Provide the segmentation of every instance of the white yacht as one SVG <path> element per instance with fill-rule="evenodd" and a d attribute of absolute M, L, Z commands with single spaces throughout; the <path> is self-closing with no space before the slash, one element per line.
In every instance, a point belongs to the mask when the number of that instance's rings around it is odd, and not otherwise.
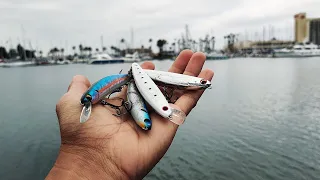
<path fill-rule="evenodd" d="M 118 58 L 114 58 L 109 55 L 110 54 L 104 53 L 99 53 L 94 55 L 89 59 L 88 64 L 104 64 L 119 63 L 123 63 L 124 61 L 124 59 Z"/>
<path fill-rule="evenodd" d="M 35 61 L 15 61 L 17 62 L 13 62 L 1 63 L 0 67 L 21 67 L 32 66 L 36 65 Z"/>
<path fill-rule="evenodd" d="M 301 44 L 296 44 L 292 47 L 290 47 L 278 50 L 274 50 L 274 52 L 273 56 L 276 57 L 311 57 L 320 56 L 320 46 L 316 45 L 312 43 L 299 43 Z"/>
<path fill-rule="evenodd" d="M 141 59 L 138 52 L 133 53 L 135 54 L 126 54 L 124 58 L 123 57 L 124 62 L 131 62 L 129 63 L 136 62 L 140 62 L 141 60 Z"/>

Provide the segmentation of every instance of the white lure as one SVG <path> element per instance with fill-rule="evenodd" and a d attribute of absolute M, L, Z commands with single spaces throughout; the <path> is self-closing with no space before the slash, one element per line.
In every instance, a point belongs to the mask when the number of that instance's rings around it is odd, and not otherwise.
<path fill-rule="evenodd" d="M 169 104 L 164 96 L 160 90 L 157 86 L 153 81 L 137 63 L 133 63 L 132 66 L 132 74 L 134 78 L 133 78 L 137 87 L 137 88 L 146 102 L 160 115 L 165 118 L 171 118 L 172 113 L 172 109 L 170 108 Z"/>
<path fill-rule="evenodd" d="M 135 85 L 134 81 L 131 81 L 128 85 L 127 92 L 127 96 L 130 112 L 137 125 L 139 125 L 142 129 L 146 130 L 150 130 L 152 126 L 152 123 L 149 115 L 144 101 Z"/>
<path fill-rule="evenodd" d="M 152 80 L 160 82 L 166 84 L 170 85 L 183 87 L 191 90 L 194 89 L 198 89 L 200 88 L 205 89 L 210 87 L 211 86 L 211 82 L 209 80 L 205 80 L 205 79 L 192 76 L 175 73 L 161 71 L 153 70 L 144 70 L 146 73 Z"/>

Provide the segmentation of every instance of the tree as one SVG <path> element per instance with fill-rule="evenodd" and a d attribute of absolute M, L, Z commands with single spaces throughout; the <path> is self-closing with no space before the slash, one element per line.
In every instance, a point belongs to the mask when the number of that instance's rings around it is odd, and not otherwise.
<path fill-rule="evenodd" d="M 76 46 L 74 46 L 72 47 L 74 54 L 75 57 L 76 51 L 75 53 L 76 49 Z"/>
<path fill-rule="evenodd" d="M 79 46 L 80 55 L 82 55 L 83 47 L 83 45 L 81 43 Z"/>
<path fill-rule="evenodd" d="M 19 44 L 17 45 L 17 49 L 18 55 L 19 55 L 21 60 L 26 60 L 26 53 L 24 48 Z"/>
<path fill-rule="evenodd" d="M 9 59 L 9 54 L 7 52 L 5 47 L 0 47 L 0 58 Z"/>
<path fill-rule="evenodd" d="M 64 56 L 64 48 L 62 48 L 60 49 L 61 55 L 62 56 Z"/>
<path fill-rule="evenodd" d="M 96 52 L 99 52 L 99 50 L 100 49 L 96 48 Z"/>
<path fill-rule="evenodd" d="M 163 48 L 166 43 L 167 45 L 167 41 L 163 39 L 159 39 L 157 42 L 157 45 L 159 49 L 160 54 L 164 53 L 163 52 Z"/>
<path fill-rule="evenodd" d="M 103 47 L 103 52 L 104 52 L 108 49 L 106 47 Z"/>
<path fill-rule="evenodd" d="M 153 41 L 151 37 L 149 40 L 150 45 L 149 48 L 151 51 L 152 49 L 152 43 Z"/>
<path fill-rule="evenodd" d="M 120 42 L 121 42 L 121 43 L 126 45 L 126 42 L 124 38 L 122 38 Z"/>
<path fill-rule="evenodd" d="M 9 53 L 10 58 L 15 58 L 19 55 L 16 49 L 11 49 L 10 48 Z"/>
<path fill-rule="evenodd" d="M 88 47 L 88 49 L 90 53 L 91 56 L 92 53 L 92 48 L 90 47 Z"/>

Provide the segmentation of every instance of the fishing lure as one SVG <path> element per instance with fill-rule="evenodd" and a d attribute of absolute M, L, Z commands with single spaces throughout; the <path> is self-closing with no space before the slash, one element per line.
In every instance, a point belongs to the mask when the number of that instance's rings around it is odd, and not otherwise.
<path fill-rule="evenodd" d="M 84 106 L 81 113 L 80 119 L 80 123 L 84 123 L 85 122 L 89 119 L 93 105 L 99 102 L 103 99 L 108 95 L 114 92 L 119 90 L 122 86 L 129 82 L 129 81 L 132 77 L 130 75 L 126 74 L 118 74 L 116 75 L 111 75 L 104 78 L 103 78 L 95 83 L 85 92 L 81 98 L 80 103 Z"/>
<path fill-rule="evenodd" d="M 130 112 L 132 116 L 135 121 L 142 129 L 146 130 L 150 130 L 152 126 L 152 123 L 145 104 L 144 101 L 135 84 L 134 81 L 130 81 L 128 85 L 127 91 L 127 95 L 128 103 L 129 107 L 127 108 Z"/>
<path fill-rule="evenodd" d="M 167 85 L 170 85 L 175 86 L 179 88 L 185 88 L 189 90 L 205 89 L 210 87 L 211 86 L 211 82 L 209 80 L 205 80 L 205 79 L 187 75 L 175 73 L 161 71 L 153 70 L 144 70 L 145 72 L 152 80 L 163 83 Z"/>
<path fill-rule="evenodd" d="M 145 72 L 137 63 L 133 63 L 132 66 L 131 70 L 132 72 L 133 78 L 137 87 L 137 88 L 146 102 L 160 115 L 165 118 L 170 118 L 172 111 L 166 99 L 157 86 L 152 80 Z"/>

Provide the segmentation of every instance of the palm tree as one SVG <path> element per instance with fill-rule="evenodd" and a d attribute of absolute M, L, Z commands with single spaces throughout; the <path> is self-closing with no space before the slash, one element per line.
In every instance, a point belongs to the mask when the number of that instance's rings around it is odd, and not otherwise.
<path fill-rule="evenodd" d="M 168 43 L 167 42 L 167 41 L 163 39 L 159 39 L 157 42 L 157 45 L 159 49 L 160 54 L 162 54 L 163 50 L 163 46 Z"/>
<path fill-rule="evenodd" d="M 92 48 L 90 47 L 88 47 L 88 52 L 89 50 L 91 56 L 92 53 Z"/>
<path fill-rule="evenodd" d="M 101 48 L 103 49 L 103 53 L 104 52 L 108 49 L 105 47 Z"/>
<path fill-rule="evenodd" d="M 152 45 L 153 39 L 151 37 L 149 40 L 149 45 L 150 43 L 149 49 L 152 50 Z"/>
<path fill-rule="evenodd" d="M 62 48 L 60 49 L 61 55 L 63 58 L 64 56 L 64 48 Z"/>
<path fill-rule="evenodd" d="M 99 52 L 99 50 L 100 49 L 96 48 L 96 52 Z"/>
<path fill-rule="evenodd" d="M 72 48 L 75 56 L 76 51 L 75 53 L 76 49 L 76 46 L 73 46 Z"/>
<path fill-rule="evenodd" d="M 126 41 L 123 37 L 120 41 L 121 44 L 126 44 Z"/>
<path fill-rule="evenodd" d="M 176 47 L 176 43 L 174 42 L 172 44 L 173 50 L 175 53 Z"/>
<path fill-rule="evenodd" d="M 80 57 L 82 54 L 83 48 L 82 44 L 79 45 Z"/>

